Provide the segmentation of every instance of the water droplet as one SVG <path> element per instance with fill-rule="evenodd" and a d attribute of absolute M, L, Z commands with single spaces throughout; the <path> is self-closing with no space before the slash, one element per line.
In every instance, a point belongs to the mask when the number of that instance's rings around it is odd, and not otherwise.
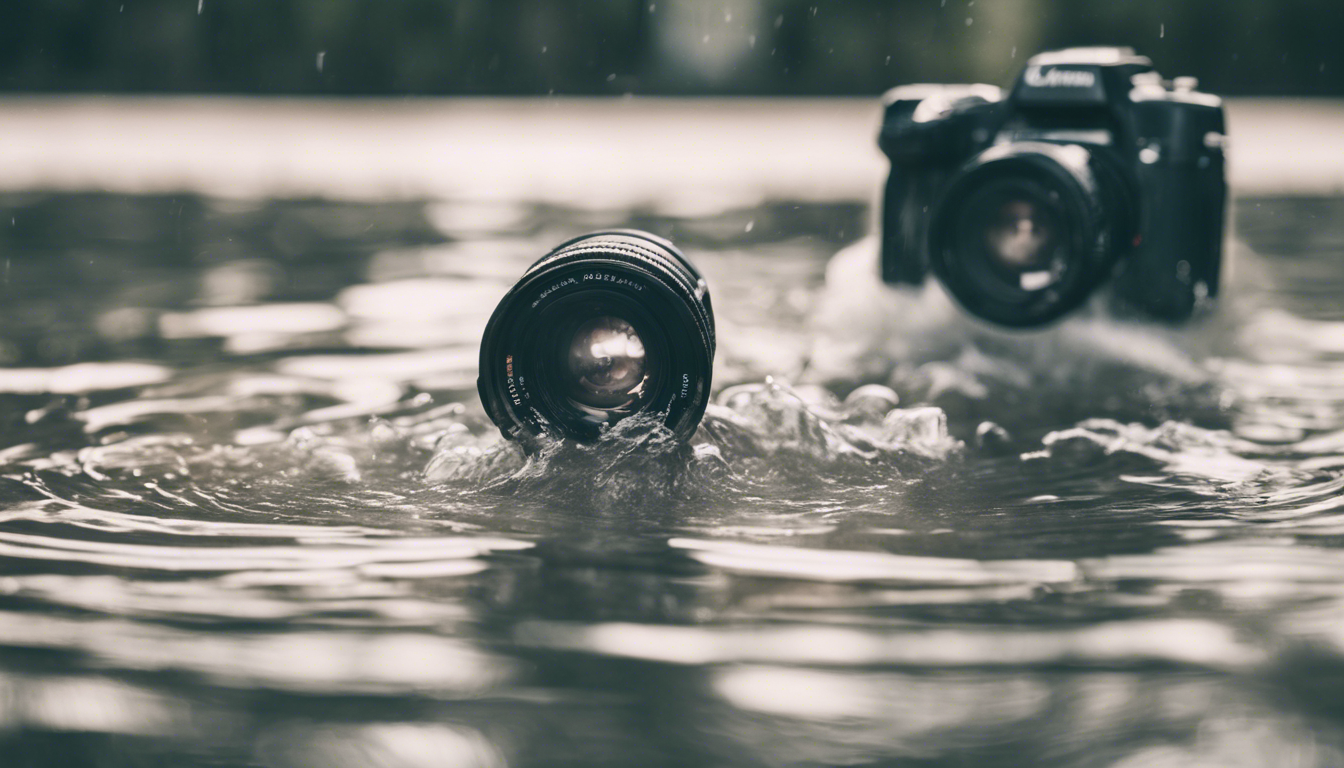
<path fill-rule="evenodd" d="M 754 48 L 756 44 L 757 38 L 755 34 L 750 34 L 748 38 L 749 47 Z"/>
<path fill-rule="evenodd" d="M 746 224 L 744 232 L 750 232 L 754 229 L 755 223 L 754 218 Z"/>
<path fill-rule="evenodd" d="M 733 16 L 731 10 L 725 10 L 725 23 L 731 23 Z"/>
<path fill-rule="evenodd" d="M 1159 25 L 1159 38 L 1165 38 L 1165 23 Z"/>
<path fill-rule="evenodd" d="M 607 82 L 612 82 L 616 79 L 616 75 L 615 73 L 611 73 L 606 77 Z"/>
<path fill-rule="evenodd" d="M 707 34 L 705 34 L 702 39 L 702 43 L 704 44 L 708 44 L 711 37 Z"/>
<path fill-rule="evenodd" d="M 204 0 L 198 0 L 198 5 L 197 12 L 200 16 L 203 10 L 203 4 Z"/>
<path fill-rule="evenodd" d="M 1017 50 L 1017 46 L 1013 46 L 1011 50 L 1010 57 L 1011 58 L 1015 59 Z"/>
<path fill-rule="evenodd" d="M 972 25 L 973 23 L 973 18 L 969 17 L 968 16 L 965 20 L 965 25 L 968 27 Z"/>
<path fill-rule="evenodd" d="M 648 7 L 648 9 L 650 13 L 654 13 L 656 9 L 656 4 L 651 3 Z"/>
<path fill-rule="evenodd" d="M 324 67 L 325 51 L 319 51 L 316 55 L 316 68 L 318 72 L 322 72 Z"/>
<path fill-rule="evenodd" d="M 543 45 L 541 48 L 541 53 L 543 54 L 547 53 L 548 49 L 548 46 Z"/>
<path fill-rule="evenodd" d="M 891 57 L 892 56 L 888 55 L 885 58 L 885 65 L 889 65 L 891 61 Z"/>
<path fill-rule="evenodd" d="M 774 26 L 779 29 L 782 25 L 784 20 L 784 16 L 782 14 L 777 16 L 774 22 Z"/>

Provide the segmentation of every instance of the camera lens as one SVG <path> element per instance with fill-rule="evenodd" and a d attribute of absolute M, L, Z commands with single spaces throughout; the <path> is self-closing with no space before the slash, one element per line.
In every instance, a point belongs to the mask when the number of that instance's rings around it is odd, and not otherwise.
<path fill-rule="evenodd" d="M 1118 253 L 1115 245 L 1129 229 L 1127 193 L 1121 179 L 1104 160 L 1082 146 L 1030 142 L 993 147 L 970 161 L 951 181 L 930 225 L 930 265 L 950 292 L 969 312 L 1008 326 L 1031 326 L 1048 322 L 1079 306 L 1108 275 Z"/>
<path fill-rule="evenodd" d="M 653 412 L 680 437 L 688 438 L 699 423 L 708 399 L 715 342 L 711 303 L 703 277 L 669 241 L 640 231 L 618 230 L 590 234 L 564 243 L 531 266 L 495 310 L 483 335 L 478 386 L 485 409 L 507 438 L 526 441 L 544 434 L 591 441 L 609 424 L 640 412 Z"/>

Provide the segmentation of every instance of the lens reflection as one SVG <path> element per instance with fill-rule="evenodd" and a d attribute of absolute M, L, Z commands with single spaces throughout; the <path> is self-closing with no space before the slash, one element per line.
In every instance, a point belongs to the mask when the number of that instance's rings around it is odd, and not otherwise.
<path fill-rule="evenodd" d="M 1055 228 L 1052 216 L 1031 200 L 1013 199 L 1005 202 L 999 207 L 985 233 L 985 241 L 990 253 L 1002 266 L 1017 270 L 1038 269 L 1047 265 L 1055 246 Z"/>
<path fill-rule="evenodd" d="M 600 316 L 580 324 L 573 336 L 568 353 L 568 368 L 574 384 L 572 391 L 574 399 L 581 404 L 601 409 L 619 408 L 642 396 L 644 384 L 647 379 L 643 341 L 629 322 L 613 316 Z"/>

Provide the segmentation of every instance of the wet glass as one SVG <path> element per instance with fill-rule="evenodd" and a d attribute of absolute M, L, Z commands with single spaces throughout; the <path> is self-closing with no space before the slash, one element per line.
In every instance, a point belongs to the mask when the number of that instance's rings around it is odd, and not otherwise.
<path fill-rule="evenodd" d="M 1012 199 L 1001 202 L 995 214 L 985 229 L 984 243 L 991 257 L 1003 267 L 1020 271 L 1026 271 L 1047 266 L 1057 245 L 1055 241 L 1057 226 L 1049 212 L 1027 199 Z"/>
<path fill-rule="evenodd" d="M 583 322 L 574 332 L 569 348 L 567 358 L 572 394 L 576 402 L 595 409 L 608 410 L 627 407 L 641 398 L 647 378 L 644 345 L 639 335 L 628 321 L 614 316 L 600 316 Z"/>

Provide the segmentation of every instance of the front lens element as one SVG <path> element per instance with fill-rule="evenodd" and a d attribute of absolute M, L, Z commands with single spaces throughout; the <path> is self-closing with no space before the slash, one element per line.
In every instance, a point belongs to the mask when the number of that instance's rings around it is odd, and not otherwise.
<path fill-rule="evenodd" d="M 988 295 L 1010 301 L 1019 300 L 1023 294 L 1047 289 L 1067 270 L 1070 253 L 1065 244 L 1070 234 L 1067 216 L 1060 203 L 1058 195 L 1029 179 L 994 179 L 968 194 L 961 211 L 951 244 L 969 279 Z"/>
<path fill-rule="evenodd" d="M 1056 246 L 1056 234 L 1058 226 L 1053 215 L 1034 200 L 1020 198 L 1011 198 L 999 202 L 985 230 L 984 242 L 991 256 L 1003 267 L 1020 271 L 1037 270 L 1047 265 Z"/>
<path fill-rule="evenodd" d="M 614 316 L 601 316 L 589 320 L 580 325 L 573 335 L 568 352 L 568 372 L 572 379 L 571 395 L 578 404 L 606 410 L 628 407 L 643 395 L 648 376 L 645 363 L 645 348 L 642 340 L 631 324 L 625 320 Z"/>

